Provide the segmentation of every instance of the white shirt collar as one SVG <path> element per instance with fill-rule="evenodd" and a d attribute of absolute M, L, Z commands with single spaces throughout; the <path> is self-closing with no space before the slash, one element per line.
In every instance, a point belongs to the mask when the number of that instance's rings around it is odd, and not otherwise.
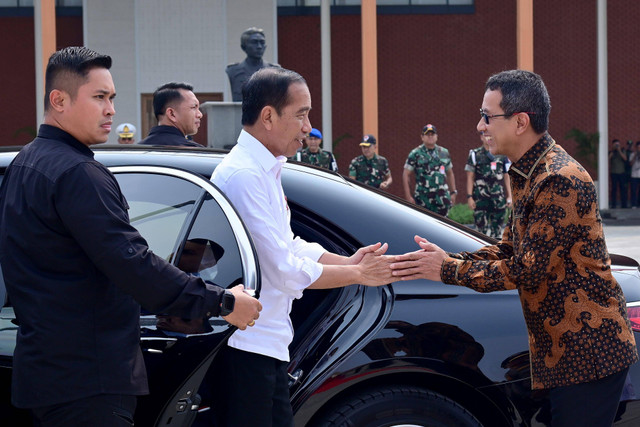
<path fill-rule="evenodd" d="M 288 159 L 284 156 L 280 156 L 276 157 L 258 140 L 246 130 L 242 129 L 238 138 L 238 145 L 247 151 L 249 155 L 253 157 L 256 163 L 260 165 L 266 173 L 273 172 L 276 176 Z"/>

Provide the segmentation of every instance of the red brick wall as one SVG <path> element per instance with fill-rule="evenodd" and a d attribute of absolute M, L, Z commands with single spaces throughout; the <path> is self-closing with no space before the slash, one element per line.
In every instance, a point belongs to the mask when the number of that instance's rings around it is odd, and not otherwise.
<path fill-rule="evenodd" d="M 575 141 L 565 139 L 566 133 L 574 127 L 589 133 L 598 131 L 597 66 L 597 37 L 596 2 L 592 1 L 587 7 L 577 7 L 566 2 L 555 2 L 551 0 L 536 1 L 534 12 L 534 27 L 540 27 L 534 34 L 534 70 L 544 78 L 551 99 L 550 134 L 571 153 L 575 150 Z M 608 2 L 612 13 L 616 2 Z M 595 180 L 597 171 L 590 170 Z M 612 112 L 616 109 L 614 105 L 610 105 Z"/>
<path fill-rule="evenodd" d="M 44 100 L 35 100 L 35 57 L 33 17 L 0 17 L 0 50 L 3 54 L 3 59 L 0 63 L 0 77 L 4 83 L 0 105 L 0 145 L 6 146 L 17 145 L 23 145 L 31 141 L 36 130 L 36 109 L 35 102 L 40 103 Z M 82 45 L 82 17 L 58 17 L 56 26 L 57 48 L 74 45 Z"/>
<path fill-rule="evenodd" d="M 609 107 L 609 139 L 618 138 L 624 141 L 630 139 L 636 141 L 640 140 L 640 72 L 640 8 L 640 4 L 632 0 L 608 1 L 608 49 L 609 65 L 608 69 Z"/>
<path fill-rule="evenodd" d="M 14 18 L 0 18 L 0 50 L 3 54 L 3 59 L 0 63 L 0 76 L 2 76 L 3 88 L 2 102 L 0 102 L 0 145 L 22 145 L 30 141 L 33 137 L 28 131 L 15 135 L 21 129 L 25 128 L 35 130 L 36 121 L 35 106 L 35 63 L 33 17 L 16 17 Z"/>
<path fill-rule="evenodd" d="M 378 15 L 379 152 L 389 159 L 394 181 L 391 192 L 402 196 L 401 179 L 404 161 L 409 151 L 420 143 L 419 132 L 424 124 L 431 123 L 438 127 L 440 144 L 451 150 L 458 189 L 464 194 L 464 165 L 468 151 L 478 143 L 475 129 L 485 81 L 492 73 L 517 67 L 516 34 L 516 3 L 499 0 L 476 1 L 476 13 L 469 15 Z M 553 137 L 571 153 L 575 148 L 575 143 L 563 137 L 572 126 L 588 132 L 597 132 L 597 53 L 596 2 L 560 2 L 552 0 L 536 0 L 534 7 L 534 68 L 546 82 L 551 97 L 552 109 L 550 131 Z M 637 76 L 640 44 L 640 4 L 631 0 L 608 2 L 609 42 L 609 132 L 611 138 L 640 140 L 636 97 L 640 88 L 640 80 Z M 350 159 L 360 153 L 358 143 L 362 130 L 360 16 L 333 15 L 332 22 L 333 138 L 347 134 L 351 137 L 342 141 L 335 150 L 341 172 L 346 172 Z M 314 105 L 311 117 L 313 126 L 321 127 L 320 16 L 278 18 L 279 63 L 300 73 L 308 80 Z"/>

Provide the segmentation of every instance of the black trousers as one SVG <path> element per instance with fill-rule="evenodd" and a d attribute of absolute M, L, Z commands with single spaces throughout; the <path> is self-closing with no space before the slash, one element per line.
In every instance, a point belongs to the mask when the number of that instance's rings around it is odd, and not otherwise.
<path fill-rule="evenodd" d="M 551 389 L 549 394 L 551 409 L 551 427 L 573 427 L 578 426 L 601 427 L 611 427 L 614 421 L 625 381 L 629 368 L 596 381 Z"/>
<path fill-rule="evenodd" d="M 128 395 L 98 395 L 60 404 L 34 408 L 32 410 L 35 427 L 129 427 L 134 425 L 134 414 L 137 401 L 136 396 Z"/>
<path fill-rule="evenodd" d="M 226 346 L 214 362 L 218 381 L 215 393 L 215 405 L 213 409 L 217 427 L 293 427 L 293 416 L 289 396 L 287 367 L 288 363 L 263 355 L 247 352 Z"/>
<path fill-rule="evenodd" d="M 615 208 L 617 204 L 617 196 L 619 195 L 621 208 L 627 208 L 627 180 L 626 176 L 623 172 L 622 174 L 611 174 L 611 195 L 610 193 L 611 208 Z"/>

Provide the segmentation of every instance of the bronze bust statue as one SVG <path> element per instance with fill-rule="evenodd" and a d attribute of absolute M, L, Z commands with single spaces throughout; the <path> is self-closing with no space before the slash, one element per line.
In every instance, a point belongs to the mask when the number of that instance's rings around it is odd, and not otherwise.
<path fill-rule="evenodd" d="M 262 57 L 266 48 L 266 40 L 263 30 L 255 27 L 251 27 L 243 32 L 241 38 L 241 48 L 248 56 L 241 62 L 228 65 L 226 71 L 230 82 L 233 101 L 242 101 L 242 85 L 251 75 L 261 68 L 270 67 L 281 67 L 277 64 L 274 64 L 262 61 Z"/>

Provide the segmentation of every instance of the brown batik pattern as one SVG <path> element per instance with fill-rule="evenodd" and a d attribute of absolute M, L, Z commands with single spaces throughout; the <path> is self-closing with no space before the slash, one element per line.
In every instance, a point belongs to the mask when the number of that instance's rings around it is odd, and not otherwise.
<path fill-rule="evenodd" d="M 626 313 L 626 303 L 620 287 L 611 274 L 609 255 L 605 243 L 594 184 L 586 171 L 546 133 L 510 170 L 513 198 L 513 212 L 500 242 L 472 253 L 450 254 L 443 264 L 441 275 L 443 282 L 464 286 L 483 292 L 511 289 L 518 289 L 529 336 L 533 389 L 549 388 L 592 381 L 620 371 L 638 360 L 634 339 Z"/>

